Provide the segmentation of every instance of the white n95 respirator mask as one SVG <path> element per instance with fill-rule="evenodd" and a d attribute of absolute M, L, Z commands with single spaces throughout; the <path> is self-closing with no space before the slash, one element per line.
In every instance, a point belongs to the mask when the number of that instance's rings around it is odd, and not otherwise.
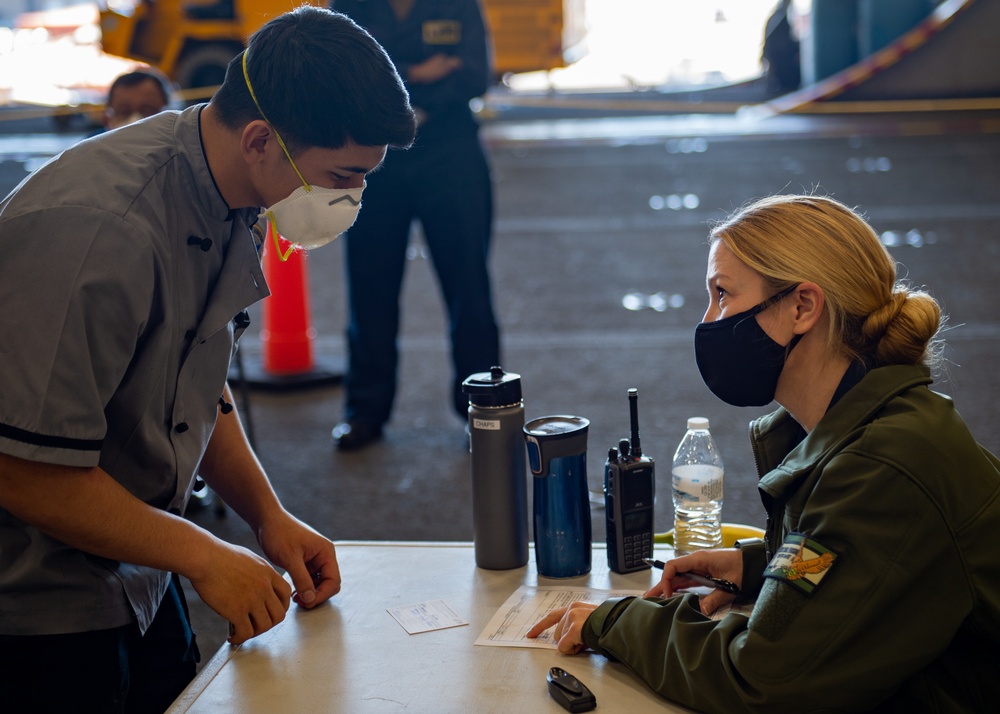
<path fill-rule="evenodd" d="M 361 204 L 361 198 L 364 187 L 344 189 L 333 189 L 310 185 L 303 185 L 295 190 L 288 196 L 261 212 L 260 216 L 268 219 L 274 231 L 290 242 L 306 250 L 314 249 L 330 243 L 354 224 Z"/>

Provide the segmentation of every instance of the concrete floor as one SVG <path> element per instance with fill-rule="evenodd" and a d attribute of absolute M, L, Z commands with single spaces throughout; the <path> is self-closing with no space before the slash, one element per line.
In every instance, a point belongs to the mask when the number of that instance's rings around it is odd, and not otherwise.
<path fill-rule="evenodd" d="M 751 198 L 777 192 L 820 192 L 861 208 L 899 261 L 901 276 L 935 293 L 950 315 L 946 372 L 937 387 L 952 396 L 984 446 L 1000 453 L 1000 432 L 996 429 L 1000 384 L 993 373 L 1000 329 L 994 294 L 1000 245 L 1000 116 L 951 114 L 892 117 L 781 117 L 758 123 L 731 115 L 648 117 L 489 124 L 484 131 L 494 172 L 497 212 L 492 258 L 495 301 L 503 337 L 504 368 L 522 374 L 527 419 L 562 412 L 591 419 L 588 464 L 590 486 L 599 490 L 605 453 L 628 431 L 627 388 L 638 387 L 644 451 L 658 463 L 657 530 L 670 528 L 669 463 L 688 416 L 708 416 L 727 465 L 724 520 L 762 524 L 747 436 L 747 423 L 765 409 L 727 407 L 703 387 L 693 359 L 692 336 L 705 307 L 704 276 L 707 226 Z M 448 409 L 448 346 L 440 297 L 431 265 L 416 235 L 404 289 L 400 384 L 395 412 L 381 443 L 360 453 L 340 454 L 331 447 L 330 430 L 341 414 L 343 392 L 337 385 L 290 391 L 251 391 L 248 404 L 259 454 L 287 508 L 333 539 L 472 540 L 469 458 L 462 424 Z M 309 293 L 319 358 L 343 363 L 345 311 L 341 246 L 336 244 L 308 256 Z M 226 624 L 188 592 L 205 660 L 225 641 Z M 257 549 L 249 530 L 237 518 L 206 509 L 190 517 L 222 538 Z M 260 364 L 259 310 L 242 346 L 248 370 Z M 17 157 L 5 153 L 0 178 L 12 186 L 18 177 Z M 593 509 L 594 540 L 604 539 L 603 510 Z M 624 305 L 666 304 L 665 309 L 629 310 Z"/>

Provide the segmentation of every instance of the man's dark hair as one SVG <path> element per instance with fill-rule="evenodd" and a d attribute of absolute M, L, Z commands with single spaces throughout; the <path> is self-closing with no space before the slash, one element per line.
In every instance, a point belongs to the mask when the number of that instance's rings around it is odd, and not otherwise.
<path fill-rule="evenodd" d="M 125 73 L 116 77 L 110 86 L 107 95 L 106 103 L 110 105 L 112 97 L 116 89 L 136 86 L 150 80 L 155 83 L 162 96 L 164 106 L 168 105 L 170 101 L 170 89 L 168 85 L 168 80 L 162 75 L 157 72 L 143 69 L 140 69 Z"/>
<path fill-rule="evenodd" d="M 303 6 L 269 21 L 250 37 L 247 48 L 247 69 L 260 109 L 255 104 L 244 78 L 242 53 L 229 63 L 224 82 L 211 100 L 221 122 L 231 130 L 239 130 L 252 121 L 264 118 L 278 131 L 292 154 L 310 147 L 341 148 L 349 142 L 364 146 L 409 147 L 417 128 L 407 92 L 388 55 L 370 35 L 345 15 L 316 7 Z"/>

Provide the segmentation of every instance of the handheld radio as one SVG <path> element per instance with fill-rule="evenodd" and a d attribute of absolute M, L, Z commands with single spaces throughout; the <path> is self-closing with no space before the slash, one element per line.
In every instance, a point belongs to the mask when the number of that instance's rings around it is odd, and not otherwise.
<path fill-rule="evenodd" d="M 653 512 L 655 488 L 653 459 L 642 454 L 638 424 L 637 389 L 628 389 L 628 395 L 630 406 L 631 440 L 622 439 L 617 448 L 611 448 L 606 462 L 604 488 L 606 507 L 606 530 L 608 563 L 611 570 L 618 573 L 627 573 L 647 569 L 651 567 L 642 559 L 652 557 L 653 539 Z"/>

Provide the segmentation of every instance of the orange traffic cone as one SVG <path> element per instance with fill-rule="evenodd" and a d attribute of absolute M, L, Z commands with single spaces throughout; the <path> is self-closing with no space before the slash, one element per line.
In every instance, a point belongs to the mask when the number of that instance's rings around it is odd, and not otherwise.
<path fill-rule="evenodd" d="M 293 245 L 274 232 L 269 222 L 264 247 L 262 266 L 271 294 L 262 303 L 262 327 L 260 333 L 263 369 L 261 374 L 249 374 L 245 377 L 250 385 L 280 389 L 341 382 L 342 372 L 318 363 L 313 353 L 316 331 L 312 325 L 309 307 L 306 256 L 304 251 L 293 249 Z"/>

